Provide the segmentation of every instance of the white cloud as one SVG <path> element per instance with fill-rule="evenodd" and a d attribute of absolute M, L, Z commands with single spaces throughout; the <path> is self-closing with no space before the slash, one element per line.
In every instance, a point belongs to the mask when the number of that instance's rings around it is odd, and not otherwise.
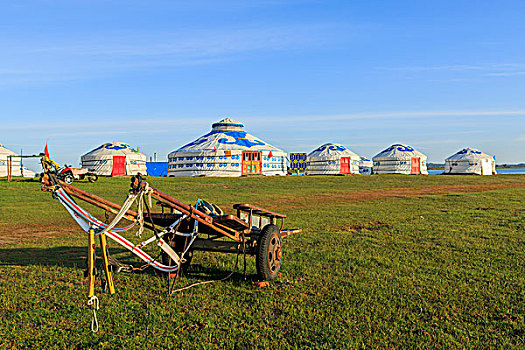
<path fill-rule="evenodd" d="M 19 83 L 67 80 L 90 79 L 148 67 L 175 67 L 207 64 L 238 59 L 243 54 L 254 52 L 267 52 L 286 51 L 314 47 L 320 44 L 326 45 L 330 32 L 337 24 L 324 24 L 269 26 L 233 28 L 219 31 L 189 30 L 169 32 L 111 33 L 102 36 L 48 39 L 45 43 L 15 40 L 7 38 L 0 39 L 0 44 L 6 54 L 0 57 L 0 84 L 4 86 Z"/>
<path fill-rule="evenodd" d="M 469 81 L 476 77 L 511 77 L 525 75 L 525 63 L 487 63 L 483 64 L 456 64 L 450 65 L 416 66 L 388 67 L 377 67 L 378 70 L 404 73 L 409 76 L 426 74 L 430 76 L 438 76 L 434 79 L 429 79 L 429 81 L 440 82 L 462 82 Z"/>

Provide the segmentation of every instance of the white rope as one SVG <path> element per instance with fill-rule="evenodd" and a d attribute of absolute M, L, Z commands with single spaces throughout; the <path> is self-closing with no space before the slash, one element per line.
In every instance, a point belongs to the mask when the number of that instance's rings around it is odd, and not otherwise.
<path fill-rule="evenodd" d="M 88 299 L 87 304 L 92 307 L 93 315 L 91 323 L 91 331 L 95 333 L 96 332 L 98 332 L 99 326 L 96 314 L 96 311 L 99 310 L 99 299 L 95 296 L 93 296 Z"/>
<path fill-rule="evenodd" d="M 141 238 L 143 230 L 144 230 L 144 213 L 143 215 L 144 210 L 143 208 L 144 204 L 143 203 L 145 193 L 148 197 L 148 201 L 150 209 L 152 206 L 152 199 L 153 189 L 148 185 L 150 184 L 146 183 L 144 188 L 143 189 L 140 193 L 138 201 L 137 214 L 138 212 L 137 219 L 138 223 L 139 221 L 139 228 L 136 234 L 137 236 Z"/>
<path fill-rule="evenodd" d="M 113 220 L 105 229 L 100 232 L 97 232 L 97 234 L 104 234 L 106 233 L 116 226 L 118 223 L 124 216 L 130 208 L 133 203 L 137 197 L 137 195 L 135 194 L 129 193 L 119 212 L 117 214 Z"/>

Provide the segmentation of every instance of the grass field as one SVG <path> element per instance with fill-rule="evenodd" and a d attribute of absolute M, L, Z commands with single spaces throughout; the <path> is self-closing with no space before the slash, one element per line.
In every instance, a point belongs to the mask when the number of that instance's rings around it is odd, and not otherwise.
<path fill-rule="evenodd" d="M 96 289 L 102 306 L 99 312 L 100 332 L 93 334 L 89 328 L 91 314 L 86 305 L 86 284 L 83 273 L 87 239 L 62 207 L 35 182 L 0 180 L 0 348 L 105 348 L 109 349 L 160 348 L 399 348 L 525 348 L 525 175 L 484 176 L 384 176 L 232 178 L 153 178 L 149 181 L 158 188 L 188 203 L 195 203 L 198 196 L 230 209 L 233 203 L 245 202 L 259 205 L 288 215 L 287 227 L 303 227 L 304 233 L 285 238 L 282 276 L 266 288 L 253 287 L 255 266 L 253 258 L 248 259 L 248 281 L 239 272 L 226 281 L 196 287 L 168 297 L 166 277 L 152 272 L 116 275 L 117 294 L 112 297 Z M 188 272 L 176 284 L 181 287 L 196 281 L 222 278 L 234 268 L 235 255 L 197 253 Z M 128 187 L 129 178 L 103 178 L 94 184 L 78 182 L 79 187 L 119 203 L 123 202 Z M 126 261 L 137 261 L 111 241 L 111 253 Z"/>

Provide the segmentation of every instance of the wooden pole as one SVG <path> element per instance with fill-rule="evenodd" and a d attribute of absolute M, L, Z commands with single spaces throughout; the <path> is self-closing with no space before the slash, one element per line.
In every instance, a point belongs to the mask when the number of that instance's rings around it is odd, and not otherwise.
<path fill-rule="evenodd" d="M 89 281 L 88 297 L 90 298 L 94 296 L 95 278 L 95 236 L 94 231 L 91 227 L 88 233 L 88 283 Z"/>
<path fill-rule="evenodd" d="M 10 155 L 8 155 L 7 158 L 7 172 L 8 182 L 10 182 L 12 180 L 11 175 L 12 156 Z"/>
<path fill-rule="evenodd" d="M 100 234 L 99 236 L 101 245 L 102 257 L 104 269 L 106 277 L 107 284 L 110 294 L 114 294 L 115 292 L 114 281 L 113 283 L 112 273 L 110 270 L 109 265 L 108 250 L 106 238 L 105 234 Z"/>

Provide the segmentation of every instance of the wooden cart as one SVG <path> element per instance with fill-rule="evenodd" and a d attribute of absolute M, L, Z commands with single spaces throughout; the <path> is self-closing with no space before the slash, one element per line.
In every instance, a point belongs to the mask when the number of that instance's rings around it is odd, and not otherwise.
<path fill-rule="evenodd" d="M 284 229 L 283 225 L 286 215 L 248 204 L 235 204 L 233 207 L 237 215 L 218 215 L 205 212 L 199 205 L 195 206 L 184 203 L 148 184 L 140 174 L 131 178 L 131 187 L 126 201 L 122 206 L 95 195 L 57 179 L 55 165 L 44 157 L 42 161 L 44 172 L 41 178 L 43 190 L 51 192 L 90 236 L 89 244 L 90 254 L 94 254 L 94 237 L 100 234 L 103 253 L 103 261 L 107 266 L 107 248 L 105 242 L 106 235 L 135 254 L 150 266 L 164 272 L 176 273 L 190 264 L 194 251 L 208 251 L 254 255 L 256 259 L 257 274 L 260 280 L 272 280 L 277 277 L 281 266 L 282 256 L 282 238 L 302 231 L 298 229 Z M 104 223 L 90 214 L 75 202 L 72 197 L 82 200 L 117 215 L 111 224 Z M 120 233 L 138 224 L 151 231 L 151 237 L 137 244 L 133 243 L 122 237 Z M 154 242 L 160 247 L 162 260 L 158 261 L 143 251 L 143 247 Z M 150 198 L 155 198 L 160 211 L 155 211 L 148 204 Z M 132 223 L 122 228 L 114 227 L 123 218 Z M 138 198 L 141 210 L 133 211 L 130 204 Z M 111 280 L 110 270 L 106 279 Z"/>

